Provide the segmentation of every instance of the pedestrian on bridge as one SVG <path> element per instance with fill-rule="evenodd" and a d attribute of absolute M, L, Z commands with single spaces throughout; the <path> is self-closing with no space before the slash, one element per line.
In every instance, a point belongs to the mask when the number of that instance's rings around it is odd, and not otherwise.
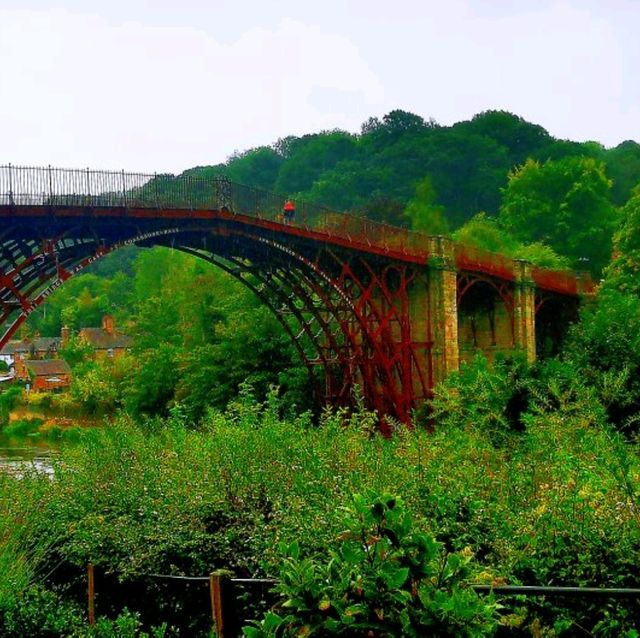
<path fill-rule="evenodd" d="M 283 212 L 284 224 L 292 224 L 295 214 L 295 206 L 293 202 L 289 198 L 284 205 Z"/>

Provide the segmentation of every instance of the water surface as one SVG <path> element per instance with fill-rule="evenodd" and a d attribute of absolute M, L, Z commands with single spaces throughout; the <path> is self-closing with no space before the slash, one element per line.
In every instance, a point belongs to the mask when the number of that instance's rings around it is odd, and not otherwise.
<path fill-rule="evenodd" d="M 38 471 L 49 475 L 53 474 L 52 458 L 56 453 L 55 449 L 48 445 L 46 441 L 39 440 L 35 441 L 27 437 L 17 439 L 0 436 L 0 472 L 8 472 L 19 476 L 28 471 Z"/>

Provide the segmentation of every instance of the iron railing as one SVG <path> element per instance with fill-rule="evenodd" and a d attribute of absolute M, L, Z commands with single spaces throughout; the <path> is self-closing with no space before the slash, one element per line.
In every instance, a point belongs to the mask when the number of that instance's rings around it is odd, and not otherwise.
<path fill-rule="evenodd" d="M 282 221 L 282 208 L 286 197 L 263 190 L 234 183 L 220 175 L 204 177 L 187 174 L 182 175 L 133 173 L 121 171 L 104 171 L 11 166 L 0 166 L 0 205 L 65 207 L 73 206 L 140 208 L 187 210 L 225 210 L 253 217 Z M 427 250 L 429 236 L 347 213 L 342 213 L 307 201 L 297 200 L 294 223 L 326 234 L 340 236 L 389 249 L 414 252 Z"/>
<path fill-rule="evenodd" d="M 53 208 L 85 206 L 90 207 L 147 208 L 161 210 L 221 210 L 262 219 L 284 222 L 282 212 L 285 196 L 232 182 L 222 175 L 200 176 L 187 173 L 177 176 L 170 174 L 151 174 L 83 169 L 20 167 L 9 164 L 0 166 L 0 206 L 49 206 Z M 338 237 L 364 245 L 427 259 L 430 255 L 431 235 L 371 220 L 365 217 L 337 211 L 308 201 L 297 200 L 293 224 L 332 237 Z M 512 281 L 515 272 L 513 259 L 465 245 L 455 245 L 455 259 L 459 269 L 478 271 Z M 577 288 L 575 274 L 534 268 L 534 280 L 542 287 L 566 294 L 576 294 Z"/>

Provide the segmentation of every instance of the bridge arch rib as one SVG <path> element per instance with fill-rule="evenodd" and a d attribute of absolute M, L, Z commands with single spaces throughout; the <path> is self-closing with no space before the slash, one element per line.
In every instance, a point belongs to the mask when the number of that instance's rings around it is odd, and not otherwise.
<path fill-rule="evenodd" d="M 81 238 L 62 236 L 56 238 L 5 242 L 0 247 L 4 258 L 2 322 L 10 325 L 1 339 L 5 343 L 33 311 L 67 280 L 101 257 L 125 245 L 134 244 L 145 247 L 156 245 L 169 246 L 203 259 L 225 270 L 252 290 L 270 309 L 284 328 L 311 374 L 319 367 L 323 370 L 325 382 L 324 399 L 339 404 L 349 403 L 354 384 L 360 384 L 368 404 L 384 415 L 391 415 L 408 422 L 414 397 L 412 383 L 402 367 L 412 356 L 409 334 L 407 288 L 413 276 L 405 267 L 385 267 L 380 277 L 364 257 L 343 261 L 337 253 L 324 249 L 307 255 L 281 243 L 274 237 L 226 228 L 175 229 L 164 227 L 152 231 L 135 229 L 136 234 L 123 235 L 111 241 L 77 229 L 72 232 Z M 427 392 L 427 379 L 421 378 L 423 394 Z"/>

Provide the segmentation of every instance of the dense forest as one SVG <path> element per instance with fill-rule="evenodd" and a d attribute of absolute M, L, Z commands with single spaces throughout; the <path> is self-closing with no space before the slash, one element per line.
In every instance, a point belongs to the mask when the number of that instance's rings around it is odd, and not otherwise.
<path fill-rule="evenodd" d="M 368 120 L 358 135 L 336 131 L 280 140 L 272 146 L 234 155 L 223 165 L 190 169 L 189 174 L 225 174 L 232 180 L 432 233 L 449 234 L 459 241 L 559 268 L 589 269 L 601 282 L 556 357 L 530 364 L 516 356 L 497 359 L 491 367 L 480 355 L 440 384 L 408 428 L 399 424 L 389 439 L 376 435 L 378 419 L 355 393 L 353 409 L 319 408 L 312 400 L 307 375 L 275 318 L 248 292 L 215 268 L 171 249 L 122 249 L 66 283 L 30 320 L 24 333 L 49 335 L 99 324 L 106 313 L 135 341 L 130 353 L 117 359 L 94 359 L 75 336 L 62 349 L 74 372 L 71 392 L 46 401 L 59 409 L 105 417 L 105 427 L 74 432 L 75 443 L 63 446 L 54 465 L 54 480 L 30 471 L 17 478 L 0 472 L 0 634 L 8 636 L 210 636 L 206 593 L 170 586 L 148 575 L 205 575 L 221 567 L 241 576 L 278 577 L 277 604 L 265 615 L 250 606 L 246 636 L 627 636 L 639 636 L 639 599 L 480 596 L 469 583 L 640 588 L 640 202 L 640 145 L 630 141 L 613 148 L 554 139 L 542 128 L 507 112 L 487 112 L 448 128 L 401 111 Z M 90 561 L 102 575 L 98 625 L 87 628 L 84 573 Z M 16 394 L 0 392 L 0 417 L 5 418 Z"/>
<path fill-rule="evenodd" d="M 488 235 L 489 248 L 513 254 L 516 242 L 544 244 L 568 260 L 572 267 L 586 264 L 594 273 L 603 267 L 610 255 L 610 237 L 617 221 L 616 209 L 625 204 L 640 179 L 640 144 L 629 140 L 610 150 L 595 142 L 580 143 L 555 139 L 542 128 L 506 111 L 489 111 L 449 127 L 397 109 L 380 119 L 370 118 L 356 135 L 337 130 L 279 140 L 271 147 L 262 147 L 233 155 L 225 164 L 191 169 L 185 173 L 204 176 L 223 174 L 237 182 L 312 201 L 339 210 L 349 211 L 396 225 L 407 226 L 433 234 L 452 232 L 472 241 L 475 235 Z M 473 233 L 461 229 L 471 220 L 475 221 Z M 505 236 L 497 239 L 493 222 Z M 488 230 L 478 233 L 488 222 Z"/>

